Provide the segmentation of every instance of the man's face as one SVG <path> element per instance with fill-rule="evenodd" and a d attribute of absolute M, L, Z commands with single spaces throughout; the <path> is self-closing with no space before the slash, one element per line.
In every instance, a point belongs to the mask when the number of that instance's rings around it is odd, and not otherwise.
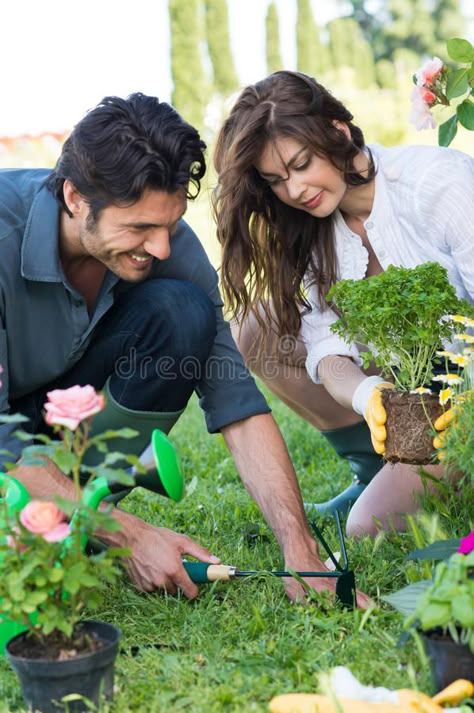
<path fill-rule="evenodd" d="M 123 280 L 131 282 L 138 282 L 144 280 L 150 272 L 154 257 L 163 261 L 170 256 L 170 238 L 176 230 L 179 219 L 184 215 L 186 208 L 186 197 L 184 189 L 169 193 L 165 191 L 146 189 L 141 198 L 134 204 L 126 207 L 108 206 L 101 211 L 96 222 L 91 221 L 88 203 L 83 203 L 78 217 L 79 240 L 82 253 L 95 258 Z"/>

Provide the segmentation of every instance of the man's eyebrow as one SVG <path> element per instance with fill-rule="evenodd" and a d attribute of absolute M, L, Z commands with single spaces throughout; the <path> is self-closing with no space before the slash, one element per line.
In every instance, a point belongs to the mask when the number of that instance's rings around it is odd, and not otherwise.
<path fill-rule="evenodd" d="M 292 167 L 297 160 L 301 153 L 306 150 L 306 147 L 303 147 L 297 151 L 289 160 L 286 164 L 282 161 L 283 167 L 287 170 Z M 266 173 L 261 171 L 259 173 L 261 177 L 268 176 L 277 176 L 277 174 L 270 173 Z"/>
<path fill-rule="evenodd" d="M 144 230 L 152 228 L 161 227 L 166 227 L 165 224 L 158 223 L 144 222 L 140 222 L 130 221 L 132 222 L 127 222 L 123 224 L 124 227 L 133 228 L 140 230 Z M 186 210 L 184 210 L 176 221 L 172 223 L 177 222 L 182 219 L 186 212 Z"/>

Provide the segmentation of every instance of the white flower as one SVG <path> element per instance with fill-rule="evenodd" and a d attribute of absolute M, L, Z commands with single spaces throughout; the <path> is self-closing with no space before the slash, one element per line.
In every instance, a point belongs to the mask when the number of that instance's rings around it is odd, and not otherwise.
<path fill-rule="evenodd" d="M 432 381 L 437 381 L 451 385 L 461 384 L 464 380 L 456 374 L 444 374 L 433 377 Z"/>
<path fill-rule="evenodd" d="M 452 390 L 448 387 L 448 388 L 443 389 L 440 391 L 439 398 L 439 402 L 441 405 L 445 405 L 451 398 L 453 394 Z"/>

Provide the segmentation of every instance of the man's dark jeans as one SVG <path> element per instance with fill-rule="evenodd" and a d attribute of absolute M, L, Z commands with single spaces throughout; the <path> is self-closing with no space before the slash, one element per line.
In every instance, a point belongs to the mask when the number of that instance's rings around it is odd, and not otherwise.
<path fill-rule="evenodd" d="M 110 377 L 109 388 L 114 400 L 130 409 L 139 411 L 172 412 L 184 409 L 202 374 L 215 337 L 216 329 L 215 307 L 205 292 L 191 282 L 163 279 L 153 279 L 139 284 L 122 294 L 98 324 L 86 352 L 72 369 L 53 382 L 11 404 L 11 413 L 23 413 L 31 421 L 26 430 L 33 432 L 45 431 L 42 411 L 47 391 L 89 384 L 100 390 Z"/>

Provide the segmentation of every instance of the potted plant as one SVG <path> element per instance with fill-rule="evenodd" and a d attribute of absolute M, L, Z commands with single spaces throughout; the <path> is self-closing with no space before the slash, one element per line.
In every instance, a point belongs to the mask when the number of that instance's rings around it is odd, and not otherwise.
<path fill-rule="evenodd" d="M 431 383 L 434 376 L 435 361 L 444 341 L 453 338 L 454 324 L 446 315 L 462 312 L 469 314 L 473 309 L 467 302 L 457 297 L 453 286 L 449 283 L 446 269 L 436 262 L 422 264 L 413 269 L 391 266 L 383 273 L 361 280 L 342 280 L 331 288 L 328 297 L 341 317 L 332 327 L 333 331 L 348 341 L 358 342 L 368 350 L 360 353 L 365 368 L 373 361 L 381 370 L 382 376 L 394 382 L 395 388 L 382 390 L 382 401 L 387 413 L 387 433 L 384 456 L 388 461 L 421 464 L 431 462 L 436 454 L 433 444 L 433 422 L 441 415 L 443 408 L 437 395 L 431 393 Z"/>
<path fill-rule="evenodd" d="M 59 440 L 41 435 L 42 446 L 29 446 L 24 452 L 26 459 L 47 455 L 73 476 L 76 498 L 74 502 L 58 498 L 53 501 L 30 500 L 20 483 L 7 475 L 1 475 L 5 491 L 0 510 L 0 554 L 3 575 L 0 579 L 0 628 L 13 623 L 21 632 L 6 644 L 7 655 L 20 680 L 27 706 L 45 713 L 64 709 L 60 699 L 69 701 L 69 711 L 89 710 L 85 697 L 98 705 L 101 691 L 108 698 L 112 697 L 114 660 L 117 654 L 120 631 L 109 623 L 82 620 L 85 610 L 96 609 L 100 606 L 106 589 L 120 573 L 119 563 L 126 550 L 109 548 L 97 554 L 86 555 L 84 546 L 89 537 L 100 528 L 111 531 L 119 526 L 109 513 L 96 510 L 102 496 L 101 485 L 112 471 L 115 480 L 130 485 L 134 481 L 123 472 L 107 468 L 107 459 L 113 462 L 118 454 L 105 455 L 105 467 L 85 468 L 81 465 L 84 454 L 91 445 L 103 448 L 106 438 L 131 436 L 135 433 L 110 432 L 88 439 L 91 417 L 105 406 L 103 397 L 90 386 L 50 392 L 45 406 L 47 423 L 52 426 Z M 88 481 L 84 489 L 80 487 L 81 470 L 88 472 Z M 22 417 L 6 417 L 20 422 Z"/>
<path fill-rule="evenodd" d="M 440 541 L 408 555 L 410 558 L 431 559 L 443 558 L 434 567 L 431 580 L 423 580 L 409 585 L 396 593 L 384 597 L 392 606 L 405 615 L 405 628 L 418 631 L 421 635 L 431 664 L 436 690 L 441 690 L 454 681 L 461 678 L 474 682 L 474 530 L 468 536 L 456 541 Z"/>

